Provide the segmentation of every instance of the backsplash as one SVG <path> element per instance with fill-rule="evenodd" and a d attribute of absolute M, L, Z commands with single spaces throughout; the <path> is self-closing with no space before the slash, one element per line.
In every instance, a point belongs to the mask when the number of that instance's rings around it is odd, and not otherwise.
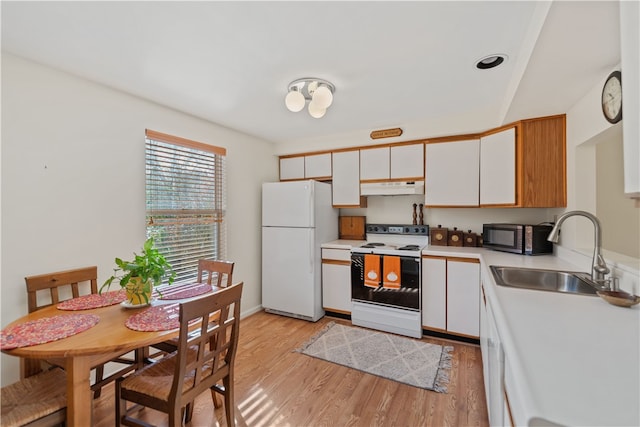
<path fill-rule="evenodd" d="M 482 233 L 482 224 L 496 222 L 535 224 L 543 222 L 549 222 L 554 220 L 554 216 L 563 213 L 563 208 L 424 208 L 424 223 L 434 227 L 441 225 L 450 229 L 454 227 L 464 231 L 471 230 L 477 233 Z M 369 196 L 367 201 L 368 207 L 362 208 L 340 209 L 340 215 L 358 215 L 366 216 L 366 223 L 388 223 L 411 224 L 413 220 L 413 204 L 424 203 L 424 195 L 411 195 L 407 196 Z"/>

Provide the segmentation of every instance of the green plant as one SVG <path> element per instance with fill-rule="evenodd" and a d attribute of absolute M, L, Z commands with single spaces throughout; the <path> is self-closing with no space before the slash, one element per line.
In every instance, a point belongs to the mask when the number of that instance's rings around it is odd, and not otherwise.
<path fill-rule="evenodd" d="M 144 244 L 142 254 L 139 255 L 134 252 L 134 259 L 130 261 L 124 261 L 119 258 L 115 258 L 115 262 L 117 266 L 114 270 L 114 275 L 107 279 L 101 287 L 100 292 L 106 287 L 107 289 L 114 280 L 119 280 L 120 287 L 125 288 L 128 283 L 133 280 L 138 280 L 145 284 L 151 280 L 153 285 L 159 285 L 166 276 L 169 284 L 172 284 L 175 278 L 175 273 L 170 265 L 159 251 L 153 247 L 154 242 L 152 238 L 148 238 Z"/>

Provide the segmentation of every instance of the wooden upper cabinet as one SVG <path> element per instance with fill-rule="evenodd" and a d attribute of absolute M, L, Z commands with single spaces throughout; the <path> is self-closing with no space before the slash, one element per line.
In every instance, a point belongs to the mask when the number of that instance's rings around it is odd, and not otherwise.
<path fill-rule="evenodd" d="M 520 134 L 517 140 L 519 151 L 516 167 L 518 180 L 516 189 L 518 197 L 517 207 L 566 207 L 567 203 L 566 182 L 566 115 L 559 115 L 536 119 L 524 120 L 519 123 Z"/>
<path fill-rule="evenodd" d="M 280 157 L 280 181 L 306 179 L 333 180 L 333 205 L 339 207 L 365 207 L 366 199 L 360 197 L 360 182 L 415 181 L 425 179 L 425 205 L 433 207 L 566 207 L 566 115 L 557 115 L 519 121 L 484 133 L 453 136 L 385 145 L 343 149 L 332 152 L 307 153 Z"/>
<path fill-rule="evenodd" d="M 566 207 L 566 115 L 558 115 L 521 121 L 513 125 L 485 134 L 481 137 L 480 152 L 480 205 L 490 207 L 498 206 L 529 207 Z"/>

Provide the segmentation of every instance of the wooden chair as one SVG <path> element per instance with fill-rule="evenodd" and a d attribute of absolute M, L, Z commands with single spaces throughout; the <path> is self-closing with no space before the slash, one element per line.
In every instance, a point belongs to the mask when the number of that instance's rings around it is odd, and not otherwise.
<path fill-rule="evenodd" d="M 232 279 L 234 266 L 234 262 L 220 260 L 200 259 L 198 263 L 197 282 L 216 286 L 220 288 L 226 287 L 232 283 Z M 177 339 L 172 339 L 150 346 L 161 351 L 169 354 L 177 350 Z"/>
<path fill-rule="evenodd" d="M 234 262 L 221 260 L 201 259 L 198 262 L 198 268 L 197 283 L 205 283 L 219 287 L 226 287 L 232 283 L 232 277 L 234 266 Z M 213 281 L 214 275 L 216 279 L 215 284 Z M 206 276 L 206 282 L 204 280 Z"/>
<path fill-rule="evenodd" d="M 5 427 L 32 426 L 52 426 L 64 424 L 66 420 L 66 408 L 67 404 L 66 393 L 66 373 L 58 367 L 53 369 L 34 375 L 2 388 L 0 397 L 1 407 L 1 425 Z"/>
<path fill-rule="evenodd" d="M 97 280 L 97 266 L 82 268 L 39 275 L 25 277 L 28 301 L 28 309 L 30 313 L 51 305 L 55 305 L 64 300 L 81 296 L 81 291 L 80 283 L 89 282 L 89 292 L 83 292 L 82 294 L 98 293 Z M 95 383 L 90 387 L 94 392 L 94 398 L 99 398 L 102 386 L 142 365 L 137 361 L 142 359 L 142 351 L 137 351 L 135 360 L 119 357 L 110 361 L 128 366 L 104 379 L 104 363 L 95 368 Z M 21 378 L 26 378 L 43 371 L 42 361 L 22 358 L 21 363 Z"/>
<path fill-rule="evenodd" d="M 116 381 L 116 423 L 134 426 L 145 426 L 143 422 L 129 416 L 137 407 L 127 408 L 127 401 L 136 403 L 169 414 L 169 426 L 180 426 L 183 418 L 190 422 L 190 411 L 187 406 L 191 407 L 195 398 L 207 389 L 211 389 L 212 399 L 217 392 L 224 396 L 225 413 L 228 426 L 235 426 L 234 409 L 234 392 L 233 383 L 235 358 L 238 344 L 240 320 L 240 303 L 243 283 L 238 283 L 213 294 L 182 303 L 180 307 L 180 326 L 178 351 L 164 358 L 159 361 Z M 218 317 L 218 322 L 210 322 L 213 317 Z M 222 379 L 222 387 L 216 383 Z"/>

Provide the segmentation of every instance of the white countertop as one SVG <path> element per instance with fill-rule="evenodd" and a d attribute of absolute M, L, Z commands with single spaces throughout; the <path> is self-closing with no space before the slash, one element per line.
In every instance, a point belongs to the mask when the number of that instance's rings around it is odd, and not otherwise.
<path fill-rule="evenodd" d="M 489 266 L 494 265 L 579 271 L 586 271 L 554 255 L 524 256 L 498 252 L 479 248 L 430 246 L 422 251 L 422 255 L 478 258 L 481 262 L 482 280 L 492 307 L 507 359 L 507 370 L 514 380 L 507 385 L 510 398 L 516 401 L 515 420 L 518 425 L 538 425 L 550 422 L 562 425 L 585 426 L 640 425 L 640 305 L 630 308 L 616 307 L 597 297 L 503 287 L 495 284 Z M 321 246 L 345 249 L 350 248 L 349 241 L 337 241 Z"/>
<path fill-rule="evenodd" d="M 340 239 L 329 242 L 321 244 L 321 248 L 340 249 L 344 249 L 349 250 L 353 247 L 360 246 L 366 242 L 365 240 L 348 240 Z"/>
<path fill-rule="evenodd" d="M 516 397 L 522 405 L 522 412 L 516 422 L 530 425 L 541 419 L 564 425 L 583 426 L 640 425 L 640 307 L 624 308 L 611 305 L 598 297 L 509 288 L 496 285 L 488 266 L 499 265 L 585 271 L 554 256 L 530 257 L 499 253 L 483 250 L 481 256 L 483 284 L 490 299 L 509 366 L 513 373 Z"/>

